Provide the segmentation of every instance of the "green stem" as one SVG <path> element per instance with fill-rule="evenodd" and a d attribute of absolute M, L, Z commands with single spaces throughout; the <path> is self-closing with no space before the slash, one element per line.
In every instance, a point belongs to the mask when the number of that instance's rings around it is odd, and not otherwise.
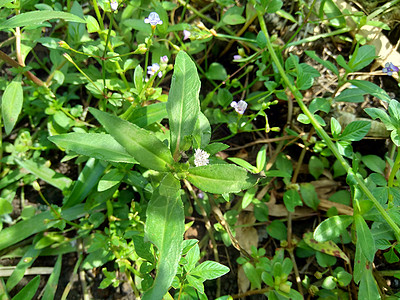
<path fill-rule="evenodd" d="M 93 0 L 93 4 L 96 16 L 98 20 L 100 28 L 103 32 L 104 29 L 104 26 L 103 19 L 101 15 L 98 7 L 97 0 Z"/>
<path fill-rule="evenodd" d="M 396 175 L 396 174 L 400 168 L 400 149 L 398 146 L 397 150 L 397 154 L 396 159 L 394 163 L 393 167 L 390 173 L 388 181 L 389 193 L 388 206 L 389 208 L 393 207 L 393 195 L 390 191 L 390 188 L 393 187 L 394 183 L 394 179 Z"/>
<path fill-rule="evenodd" d="M 319 136 L 324 140 L 326 144 L 341 164 L 348 174 L 353 173 L 352 169 L 348 163 L 340 153 L 331 139 L 315 118 L 313 114 L 309 111 L 307 107 L 303 101 L 303 97 L 299 90 L 291 83 L 276 54 L 272 44 L 265 24 L 264 15 L 260 12 L 257 13 L 261 28 L 266 38 L 267 46 L 268 51 L 280 74 L 285 84 L 289 88 L 302 111 L 309 119 Z M 400 229 L 397 225 L 367 187 L 362 179 L 357 176 L 353 176 L 358 186 L 373 203 L 379 212 L 388 224 L 395 232 L 396 239 L 400 242 Z"/>

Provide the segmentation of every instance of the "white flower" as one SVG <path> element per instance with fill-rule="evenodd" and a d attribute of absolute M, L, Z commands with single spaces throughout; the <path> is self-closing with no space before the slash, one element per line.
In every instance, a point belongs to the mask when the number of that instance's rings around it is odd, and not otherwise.
<path fill-rule="evenodd" d="M 112 10 L 115 11 L 118 9 L 118 1 L 114 0 L 111 0 L 110 5 Z"/>
<path fill-rule="evenodd" d="M 165 55 L 160 58 L 161 63 L 163 63 L 167 64 L 168 62 L 168 56 Z"/>
<path fill-rule="evenodd" d="M 148 69 L 147 73 L 148 73 L 149 76 L 153 76 L 156 72 L 158 72 L 158 74 L 158 75 L 161 79 L 162 75 L 162 72 L 159 72 L 158 71 L 159 71 L 160 67 L 159 64 L 156 63 L 152 64 L 153 65 L 147 67 Z"/>
<path fill-rule="evenodd" d="M 246 109 L 248 104 L 243 100 L 238 101 L 240 102 L 232 101 L 230 105 L 232 107 L 236 110 L 237 114 L 238 113 L 242 115 L 243 115 Z"/>
<path fill-rule="evenodd" d="M 196 167 L 200 166 L 204 166 L 209 164 L 209 162 L 208 158 L 210 154 L 205 151 L 200 149 L 196 149 L 195 151 L 194 158 L 194 163 L 196 166 Z"/>
<path fill-rule="evenodd" d="M 145 24 L 146 23 L 150 23 L 152 27 L 155 27 L 157 25 L 162 25 L 163 23 L 159 16 L 156 12 L 151 12 L 148 17 L 144 19 Z"/>

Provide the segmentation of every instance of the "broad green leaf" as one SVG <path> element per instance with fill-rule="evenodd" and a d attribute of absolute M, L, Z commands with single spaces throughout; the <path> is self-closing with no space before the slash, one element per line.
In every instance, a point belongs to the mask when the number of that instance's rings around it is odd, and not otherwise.
<path fill-rule="evenodd" d="M 30 245 L 24 254 L 21 258 L 13 272 L 6 282 L 6 288 L 8 292 L 12 290 L 20 281 L 23 277 L 27 269 L 31 266 L 38 256 L 40 254 L 41 250 L 35 249 L 33 245 Z"/>
<path fill-rule="evenodd" d="M 301 184 L 300 190 L 302 198 L 305 204 L 315 210 L 317 210 L 319 203 L 318 195 L 317 194 L 315 190 L 315 187 L 310 183 L 303 183 L 305 184 Z"/>
<path fill-rule="evenodd" d="M 342 55 L 338 55 L 336 59 L 336 62 L 342 67 L 349 73 L 353 72 L 353 69 L 348 66 L 346 62 L 346 61 Z"/>
<path fill-rule="evenodd" d="M 345 102 L 360 103 L 364 102 L 364 96 L 367 92 L 359 88 L 348 88 L 350 89 L 346 89 L 343 91 L 336 97 L 334 99 L 335 102 Z"/>
<path fill-rule="evenodd" d="M 317 227 L 314 232 L 314 236 L 315 240 L 319 242 L 323 242 L 334 239 L 340 236 L 353 221 L 353 216 L 341 215 L 339 216 L 334 216 L 327 219 L 320 223 Z"/>
<path fill-rule="evenodd" d="M 271 237 L 282 241 L 287 239 L 287 229 L 285 225 L 282 221 L 278 220 L 273 220 L 267 227 L 267 232 Z"/>
<path fill-rule="evenodd" d="M 195 246 L 190 249 L 187 253 L 185 257 L 187 261 L 188 262 L 184 265 L 184 269 L 188 272 L 192 273 L 192 270 L 198 262 L 200 258 L 200 249 L 197 243 Z"/>
<path fill-rule="evenodd" d="M 373 119 L 377 119 L 378 118 L 383 122 L 387 129 L 388 130 L 394 130 L 396 129 L 395 125 L 387 113 L 381 109 L 375 108 L 364 108 L 365 112 Z"/>
<path fill-rule="evenodd" d="M 368 263 L 366 258 L 362 251 L 362 248 L 359 240 L 357 240 L 356 244 L 356 248 L 354 262 L 353 277 L 356 284 L 358 284 L 360 281 L 365 271 L 365 268 Z"/>
<path fill-rule="evenodd" d="M 54 299 L 57 288 L 58 283 L 61 271 L 62 259 L 62 255 L 59 255 L 55 264 L 53 271 L 50 276 L 47 282 L 42 299 L 43 300 L 50 300 Z"/>
<path fill-rule="evenodd" d="M 13 209 L 13 207 L 11 203 L 6 199 L 2 198 L 0 198 L 0 215 L 8 214 L 12 213 Z"/>
<path fill-rule="evenodd" d="M 234 165 L 220 164 L 213 165 L 209 165 L 191 168 L 188 171 L 187 179 L 198 188 L 206 192 L 219 194 L 228 193 L 235 193 L 253 186 L 257 182 L 257 178 L 242 168 Z"/>
<path fill-rule="evenodd" d="M 246 22 L 246 19 L 242 16 L 243 10 L 244 12 L 244 7 L 234 6 L 232 7 L 230 7 L 223 16 L 222 18 L 222 22 L 229 25 L 235 25 L 242 24 Z"/>
<path fill-rule="evenodd" d="M 101 30 L 98 22 L 97 19 L 90 15 L 88 15 L 87 17 L 86 15 L 87 29 L 88 33 L 100 32 L 100 30 Z"/>
<path fill-rule="evenodd" d="M 384 253 L 383 254 L 387 262 L 391 264 L 396 263 L 400 260 L 399 258 L 394 251 L 394 250 L 392 247 L 390 250 Z"/>
<path fill-rule="evenodd" d="M 23 91 L 22 86 L 20 80 L 14 80 L 8 84 L 4 92 L 2 97 L 1 106 L 2 116 L 6 134 L 10 134 L 15 125 L 17 121 L 22 108 L 23 102 Z"/>
<path fill-rule="evenodd" d="M 324 165 L 322 161 L 317 157 L 316 156 L 312 156 L 310 159 L 308 166 L 309 171 L 312 176 L 317 180 L 324 170 Z"/>
<path fill-rule="evenodd" d="M 72 183 L 71 179 L 55 171 L 48 167 L 33 160 L 27 160 L 23 161 L 19 159 L 15 158 L 14 160 L 23 168 L 50 184 L 62 191 L 66 191 L 66 190 Z"/>
<path fill-rule="evenodd" d="M 200 110 L 199 94 L 200 86 L 200 82 L 195 64 L 189 56 L 181 50 L 177 55 L 167 104 L 167 111 L 169 119 L 169 123 L 171 136 L 171 146 L 170 148 L 175 158 L 179 155 L 179 151 L 188 149 L 191 145 L 184 145 L 185 138 L 192 135 L 197 121 Z"/>
<path fill-rule="evenodd" d="M 79 175 L 73 186 L 72 191 L 68 196 L 64 198 L 63 205 L 64 208 L 71 207 L 82 202 L 89 194 L 94 187 L 98 182 L 108 164 L 90 157 L 85 166 Z"/>
<path fill-rule="evenodd" d="M 226 70 L 222 64 L 215 62 L 214 62 L 210 64 L 209 68 L 206 73 L 207 78 L 213 80 L 220 80 L 222 81 L 227 79 L 228 75 Z"/>
<path fill-rule="evenodd" d="M 247 263 L 243 264 L 243 269 L 246 275 L 246 276 L 251 283 L 253 288 L 261 288 L 261 277 L 257 270 L 250 262 L 245 262 Z"/>
<path fill-rule="evenodd" d="M 29 219 L 21 221 L 15 224 L 0 231 L 0 250 L 4 249 L 13 245 L 19 242 L 32 235 L 45 230 L 54 226 L 57 221 L 53 221 L 54 218 L 50 211 L 47 211 L 36 215 Z M 62 211 L 61 214 L 62 217 L 67 220 L 73 220 L 79 218 L 89 212 L 85 209 L 83 204 L 81 204 Z M 46 222 L 46 220 L 53 220 L 50 222 Z"/>
<path fill-rule="evenodd" d="M 326 113 L 329 113 L 331 108 L 331 99 L 327 98 L 316 98 L 312 100 L 309 106 L 309 108 L 310 112 L 314 114 L 314 113 L 318 111 L 322 111 Z"/>
<path fill-rule="evenodd" d="M 341 258 L 347 262 L 348 263 L 350 263 L 350 260 L 344 252 L 332 241 L 319 242 L 314 239 L 313 237 L 313 233 L 309 232 L 303 235 L 303 238 L 306 244 L 313 249 L 328 255 L 336 257 Z"/>
<path fill-rule="evenodd" d="M 360 141 L 368 132 L 371 127 L 371 122 L 369 121 L 353 121 L 345 127 L 344 131 L 342 133 L 339 138 L 340 140 L 349 141 Z"/>
<path fill-rule="evenodd" d="M 114 162 L 137 163 L 137 162 L 110 134 L 90 133 L 82 133 L 74 132 L 72 133 L 64 134 L 48 137 L 49 140 L 58 146 L 85 156 L 96 158 L 96 159 Z"/>
<path fill-rule="evenodd" d="M 50 12 L 46 11 L 32 11 L 30 12 L 22 13 L 11 18 L 3 22 L 0 26 L 0 30 L 26 26 L 39 25 L 46 21 L 53 19 L 63 19 L 66 21 L 71 22 L 82 23 L 86 23 L 86 21 L 75 15 L 70 13 L 58 11 L 54 11 Z"/>
<path fill-rule="evenodd" d="M 205 261 L 199 265 L 193 270 L 190 273 L 191 275 L 198 276 L 204 281 L 205 280 L 210 280 L 215 279 L 224 275 L 229 272 L 229 268 L 217 262 L 213 261 Z"/>
<path fill-rule="evenodd" d="M 364 270 L 362 274 L 361 281 L 359 286 L 358 299 L 378 300 L 382 299 L 381 298 L 377 284 L 372 273 L 372 268 L 371 264 L 366 265 L 368 266 L 364 266 Z"/>
<path fill-rule="evenodd" d="M 374 96 L 381 100 L 389 102 L 391 99 L 387 93 L 385 91 L 375 84 L 371 82 L 362 80 L 349 80 L 350 83 L 359 88 L 365 91 L 365 92 Z"/>
<path fill-rule="evenodd" d="M 135 249 L 136 254 L 140 257 L 145 259 L 152 263 L 154 263 L 154 256 L 152 253 L 151 248 L 152 246 L 150 242 L 145 242 L 143 236 L 135 235 L 131 237 L 134 243 Z"/>
<path fill-rule="evenodd" d="M 331 128 L 332 136 L 336 139 L 340 136 L 342 128 L 340 123 L 333 117 L 331 117 Z"/>
<path fill-rule="evenodd" d="M 321 10 L 323 10 L 323 11 L 327 17 L 331 25 L 335 27 L 340 27 L 342 28 L 346 26 L 346 22 L 344 17 L 342 13 L 333 0 L 325 0 L 327 1 L 323 1 L 324 5 L 321 5 L 320 9 L 320 13 L 322 17 Z"/>
<path fill-rule="evenodd" d="M 196 289 L 199 293 L 204 294 L 204 288 L 203 281 L 200 279 L 196 277 L 192 276 L 189 274 L 190 275 L 186 275 L 186 279 L 191 286 Z"/>
<path fill-rule="evenodd" d="M 97 189 L 99 192 L 107 190 L 113 187 L 121 182 L 125 175 L 124 173 L 117 169 L 112 169 L 102 177 L 99 182 L 98 185 Z"/>
<path fill-rule="evenodd" d="M 167 118 L 166 103 L 159 102 L 161 103 L 157 103 L 142 107 L 135 109 L 135 110 L 129 118 L 128 120 L 138 126 L 143 128 L 156 122 L 160 122 L 162 119 Z"/>
<path fill-rule="evenodd" d="M 229 147 L 228 145 L 221 143 L 218 142 L 207 145 L 204 149 L 204 150 L 212 156 L 221 151 L 228 149 Z"/>
<path fill-rule="evenodd" d="M 268 13 L 274 13 L 281 9 L 282 5 L 283 7 L 283 2 L 280 0 L 269 0 L 271 1 L 267 1 L 267 4 L 265 8 L 265 12 Z"/>
<path fill-rule="evenodd" d="M 297 190 L 293 189 L 286 190 L 283 196 L 283 199 L 285 206 L 289 212 L 294 212 L 296 206 L 301 206 L 303 205 L 303 201 L 302 203 L 301 198 Z"/>
<path fill-rule="evenodd" d="M 388 110 L 389 114 L 395 121 L 395 123 L 398 127 L 400 124 L 400 104 L 397 100 L 393 99 L 392 101 L 391 99 L 389 105 Z"/>
<path fill-rule="evenodd" d="M 264 168 L 266 164 L 267 153 L 266 146 L 263 146 L 259 151 L 257 155 L 256 162 L 256 164 L 258 172 L 261 172 Z"/>
<path fill-rule="evenodd" d="M 184 230 L 184 214 L 183 205 L 180 196 L 180 182 L 174 178 L 172 174 L 168 173 L 154 192 L 148 205 L 146 213 L 147 218 L 145 228 L 145 237 L 157 247 L 158 251 L 158 261 L 156 269 L 156 277 L 152 287 L 146 291 L 142 299 L 145 300 L 161 300 L 170 287 L 177 270 L 179 261 L 181 257 L 182 245 Z"/>
<path fill-rule="evenodd" d="M 257 199 L 253 199 L 254 209 L 254 216 L 258 222 L 264 222 L 268 221 L 269 209 L 265 202 L 260 201 Z"/>
<path fill-rule="evenodd" d="M 120 118 L 93 108 L 89 108 L 89 110 L 99 121 L 105 128 L 109 134 L 111 134 L 115 140 L 123 146 L 130 155 L 131 155 L 144 167 L 158 171 L 165 171 L 169 170 L 174 162 L 169 150 L 167 146 L 162 142 L 152 133 Z"/>
<path fill-rule="evenodd" d="M 26 285 L 24 287 L 20 292 L 11 299 L 13 300 L 30 300 L 34 297 L 39 286 L 40 280 L 40 275 L 38 275 L 35 277 Z"/>
<path fill-rule="evenodd" d="M 365 45 L 361 47 L 356 47 L 356 49 L 349 62 L 349 66 L 356 71 L 360 70 L 365 67 L 369 65 L 377 56 L 375 54 L 375 47 L 371 45 Z"/>
<path fill-rule="evenodd" d="M 329 267 L 335 266 L 337 262 L 337 258 L 333 256 L 326 254 L 322 252 L 317 251 L 315 254 L 315 255 L 318 265 L 324 268 Z"/>
<path fill-rule="evenodd" d="M 374 257 L 376 252 L 374 240 L 371 232 L 363 217 L 361 215 L 357 214 L 354 216 L 356 229 L 357 237 L 363 253 L 369 262 L 373 262 Z"/>
<path fill-rule="evenodd" d="M 209 122 L 206 116 L 201 112 L 199 112 L 198 119 L 196 123 L 195 128 L 193 132 L 193 140 L 194 138 L 193 148 L 202 149 L 203 149 L 209 144 L 211 136 L 211 127 Z"/>
<path fill-rule="evenodd" d="M 384 173 L 384 168 L 385 170 L 386 165 L 385 161 L 383 159 L 376 155 L 364 155 L 366 156 L 362 156 L 362 162 L 370 169 L 375 172 L 382 174 Z"/>
<path fill-rule="evenodd" d="M 7 6 L 7 8 L 11 8 L 9 6 L 9 4 L 13 2 L 13 0 L 0 0 L 0 8 L 3 8 L 1 7 Z"/>

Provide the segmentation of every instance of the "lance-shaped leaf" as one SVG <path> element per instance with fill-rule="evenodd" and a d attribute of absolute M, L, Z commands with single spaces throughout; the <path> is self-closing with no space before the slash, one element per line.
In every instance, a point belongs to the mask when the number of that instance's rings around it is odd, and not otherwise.
<path fill-rule="evenodd" d="M 9 28 L 21 27 L 31 25 L 39 25 L 46 21 L 53 19 L 58 19 L 60 18 L 66 21 L 81 23 L 86 23 L 86 21 L 75 15 L 70 13 L 58 11 L 32 11 L 17 15 L 3 22 L 0 26 L 0 30 L 4 29 Z"/>
<path fill-rule="evenodd" d="M 54 226 L 57 221 L 53 221 L 49 222 L 46 220 L 54 220 L 54 217 L 50 211 L 45 211 L 30 218 L 19 222 L 15 224 L 0 231 L 0 251 L 15 244 L 34 234 L 48 229 Z M 68 209 L 62 211 L 61 214 L 62 218 L 69 221 L 77 219 L 89 212 L 84 208 L 84 204 L 80 204 L 75 206 Z"/>
<path fill-rule="evenodd" d="M 348 263 L 350 263 L 350 259 L 347 256 L 335 243 L 331 241 L 321 242 L 316 241 L 313 237 L 313 233 L 309 232 L 303 235 L 303 238 L 306 244 L 313 249 L 329 255 L 341 258 L 347 262 Z"/>
<path fill-rule="evenodd" d="M 186 150 L 187 146 L 184 142 L 184 138 L 193 134 L 200 109 L 199 96 L 200 82 L 195 64 L 185 52 L 181 51 L 177 56 L 171 83 L 171 87 L 168 98 L 167 107 L 171 136 L 171 151 L 175 156 L 178 155 L 180 150 Z"/>
<path fill-rule="evenodd" d="M 82 202 L 89 194 L 93 188 L 98 182 L 104 171 L 109 164 L 95 159 L 94 158 L 90 158 L 83 169 L 80 173 L 78 179 L 74 183 L 71 193 L 63 199 L 64 206 L 62 207 L 66 208 L 71 207 Z"/>
<path fill-rule="evenodd" d="M 23 102 L 23 91 L 20 78 L 8 84 L 6 88 L 2 97 L 1 106 L 3 120 L 6 134 L 10 134 L 15 125 L 17 121 L 22 108 Z"/>
<path fill-rule="evenodd" d="M 188 169 L 187 179 L 194 185 L 203 191 L 217 194 L 230 193 L 235 193 L 253 186 L 257 182 L 257 178 L 242 168 L 234 165 L 224 164 L 216 164 L 212 165 L 208 165 Z"/>
<path fill-rule="evenodd" d="M 158 263 L 156 269 L 156 277 L 152 287 L 146 291 L 142 299 L 145 300 L 161 300 L 171 286 L 173 279 L 177 271 L 178 265 L 181 255 L 184 230 L 184 214 L 183 205 L 180 196 L 180 184 L 178 180 L 174 178 L 172 174 L 168 173 L 161 182 L 159 186 L 154 192 L 148 205 L 146 213 L 147 217 L 145 229 L 145 237 L 157 247 L 158 251 Z"/>
<path fill-rule="evenodd" d="M 354 217 L 358 242 L 357 240 L 357 245 L 359 244 L 361 247 L 363 255 L 364 254 L 368 261 L 373 262 L 376 250 L 375 247 L 375 243 L 370 229 L 362 216 L 358 214 L 357 213 Z"/>
<path fill-rule="evenodd" d="M 152 133 L 118 117 L 98 110 L 93 108 L 89 108 L 90 112 L 94 115 L 105 128 L 108 133 L 120 144 L 124 147 L 129 154 L 144 167 L 158 171 L 167 171 L 174 161 L 167 146 L 163 143 Z"/>
<path fill-rule="evenodd" d="M 329 240 L 339 237 L 353 221 L 353 216 L 341 215 L 339 216 L 334 216 L 327 219 L 320 223 L 315 230 L 314 235 L 315 240 L 319 242 L 323 242 Z"/>
<path fill-rule="evenodd" d="M 19 164 L 23 168 L 50 184 L 64 192 L 71 185 L 73 181 L 69 178 L 60 173 L 57 172 L 37 161 L 33 160 L 20 160 L 15 157 L 15 162 Z"/>
<path fill-rule="evenodd" d="M 106 161 L 116 162 L 137 163 L 137 162 L 112 136 L 108 134 L 92 133 L 81 133 L 73 132 L 75 133 L 62 134 L 49 137 L 48 139 L 60 147 L 77 153 L 83 155 Z"/>

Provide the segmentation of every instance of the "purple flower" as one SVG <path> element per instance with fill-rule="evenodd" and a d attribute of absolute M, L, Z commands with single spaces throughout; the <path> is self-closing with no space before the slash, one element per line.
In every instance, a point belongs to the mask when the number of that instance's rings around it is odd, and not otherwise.
<path fill-rule="evenodd" d="M 153 76 L 156 72 L 157 74 L 158 71 L 158 73 L 158 75 L 161 79 L 162 75 L 162 72 L 159 72 L 160 66 L 158 65 L 160 64 L 155 63 L 153 64 L 152 65 L 147 67 L 148 69 L 147 73 L 148 73 L 149 76 Z"/>
<path fill-rule="evenodd" d="M 238 55 L 234 55 L 233 58 L 233 60 L 238 60 L 242 59 L 242 56 Z"/>
<path fill-rule="evenodd" d="M 157 25 L 162 25 L 163 23 L 159 16 L 156 12 L 151 12 L 148 17 L 149 18 L 145 18 L 144 21 L 147 25 L 147 23 L 151 24 L 152 27 L 155 27 Z"/>
<path fill-rule="evenodd" d="M 115 11 L 118 9 L 118 1 L 114 0 L 111 0 L 110 5 L 112 10 Z"/>
<path fill-rule="evenodd" d="M 385 65 L 385 68 L 382 69 L 382 72 L 387 73 L 387 75 L 392 76 L 393 73 L 395 72 L 399 72 L 399 68 L 397 67 L 392 63 L 387 62 Z"/>
<path fill-rule="evenodd" d="M 240 114 L 241 115 L 243 115 L 248 105 L 244 100 L 240 100 L 239 102 L 233 101 L 231 102 L 230 106 L 234 108 L 236 112 Z"/>
<path fill-rule="evenodd" d="M 183 30 L 183 34 L 184 34 L 183 40 L 189 39 L 190 35 L 191 37 L 191 32 L 187 30 Z"/>

